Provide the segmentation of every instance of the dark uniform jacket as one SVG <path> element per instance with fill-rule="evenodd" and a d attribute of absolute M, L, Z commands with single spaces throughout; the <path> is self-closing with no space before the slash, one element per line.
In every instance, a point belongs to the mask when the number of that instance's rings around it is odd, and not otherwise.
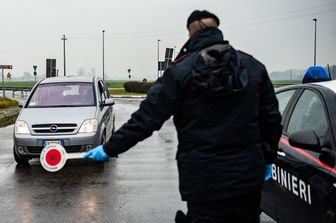
<path fill-rule="evenodd" d="M 265 163 L 271 163 L 275 159 L 277 146 L 281 133 L 281 118 L 273 88 L 264 65 L 249 55 L 236 50 L 223 40 L 223 36 L 220 30 L 216 28 L 207 28 L 199 31 L 193 35 L 185 45 L 177 59 L 164 73 L 149 91 L 145 100 L 141 103 L 139 108 L 131 117 L 109 140 L 104 146 L 106 153 L 113 156 L 126 151 L 140 141 L 150 136 L 154 130 L 159 130 L 165 121 L 173 115 L 179 142 L 176 156 L 179 174 L 179 188 L 183 200 L 191 202 L 200 202 L 218 200 L 246 194 L 260 193 L 262 187 L 265 167 Z"/>

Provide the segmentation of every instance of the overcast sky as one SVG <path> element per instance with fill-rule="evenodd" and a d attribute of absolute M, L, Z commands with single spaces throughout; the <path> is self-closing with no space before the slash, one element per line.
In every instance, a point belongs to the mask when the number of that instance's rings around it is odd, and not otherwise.
<path fill-rule="evenodd" d="M 63 76 L 63 43 L 61 39 L 64 33 L 68 39 L 66 43 L 66 54 L 67 74 L 76 75 L 81 67 L 88 73 L 94 68 L 96 75 L 102 75 L 102 30 L 105 30 L 105 72 L 109 79 L 127 79 L 127 69 L 131 67 L 132 79 L 155 79 L 157 75 L 157 40 L 161 38 L 160 47 L 160 59 L 163 59 L 165 47 L 176 47 L 177 52 L 188 38 L 186 28 L 186 19 L 194 9 L 208 10 L 216 14 L 220 18 L 221 24 L 219 28 L 223 31 L 225 38 L 236 48 L 251 54 L 265 64 L 269 72 L 283 70 L 291 68 L 306 68 L 313 64 L 314 24 L 313 18 L 317 18 L 317 64 L 323 66 L 330 64 L 336 64 L 336 0 L 200 0 L 91 0 L 0 0 L 0 64 L 13 64 L 13 77 L 22 76 L 25 71 L 33 73 L 32 65 L 37 65 L 38 74 L 45 74 L 46 58 L 57 58 L 57 67 L 59 74 Z"/>

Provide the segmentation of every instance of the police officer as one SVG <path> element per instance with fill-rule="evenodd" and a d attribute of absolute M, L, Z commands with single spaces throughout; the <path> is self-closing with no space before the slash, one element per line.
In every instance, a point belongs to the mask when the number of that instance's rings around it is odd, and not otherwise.
<path fill-rule="evenodd" d="M 150 136 L 154 130 L 159 130 L 165 121 L 173 115 L 178 137 L 177 161 L 179 176 L 179 187 L 182 200 L 187 202 L 189 220 L 195 223 L 202 222 L 259 222 L 259 209 L 262 186 L 264 181 L 265 165 L 273 162 L 276 156 L 277 145 L 281 134 L 281 118 L 273 88 L 264 65 L 248 54 L 235 50 L 228 42 L 224 41 L 222 32 L 218 28 L 220 22 L 217 16 L 207 11 L 193 11 L 187 21 L 187 27 L 191 38 L 184 45 L 175 61 L 149 91 L 145 100 L 141 103 L 140 107 L 131 117 L 109 140 L 106 144 L 98 146 L 86 154 L 84 158 L 91 157 L 95 160 L 101 161 L 127 151 L 138 142 Z"/>

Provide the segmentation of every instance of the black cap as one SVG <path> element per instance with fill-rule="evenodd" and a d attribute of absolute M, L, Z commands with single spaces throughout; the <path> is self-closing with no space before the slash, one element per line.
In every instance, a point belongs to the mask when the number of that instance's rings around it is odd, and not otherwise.
<path fill-rule="evenodd" d="M 211 18 L 215 20 L 217 24 L 218 27 L 220 23 L 220 22 L 218 17 L 212 13 L 209 12 L 205 10 L 202 11 L 196 10 L 192 12 L 188 18 L 187 23 L 187 28 L 188 28 L 190 24 L 196 21 L 198 21 L 205 18 Z"/>

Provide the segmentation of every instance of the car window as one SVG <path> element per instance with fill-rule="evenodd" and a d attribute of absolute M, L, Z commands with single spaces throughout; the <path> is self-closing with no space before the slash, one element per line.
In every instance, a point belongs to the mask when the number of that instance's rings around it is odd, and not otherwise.
<path fill-rule="evenodd" d="M 94 96 L 93 91 L 93 87 L 91 83 L 53 83 L 51 84 L 42 84 L 37 87 L 28 103 L 28 107 L 46 107 L 85 106 L 94 106 L 95 104 Z"/>
<path fill-rule="evenodd" d="M 296 105 L 291 117 L 288 125 L 287 132 L 290 133 L 297 131 L 306 130 L 310 129 L 315 131 L 319 138 L 321 143 L 323 142 L 328 126 L 327 121 L 326 114 L 320 97 L 314 92 L 310 90 L 305 90 L 299 99 Z"/>
<path fill-rule="evenodd" d="M 282 115 L 288 104 L 295 91 L 296 90 L 287 90 L 289 91 L 285 91 L 277 93 L 276 96 L 278 100 L 279 104 L 279 110 L 281 114 Z"/>

